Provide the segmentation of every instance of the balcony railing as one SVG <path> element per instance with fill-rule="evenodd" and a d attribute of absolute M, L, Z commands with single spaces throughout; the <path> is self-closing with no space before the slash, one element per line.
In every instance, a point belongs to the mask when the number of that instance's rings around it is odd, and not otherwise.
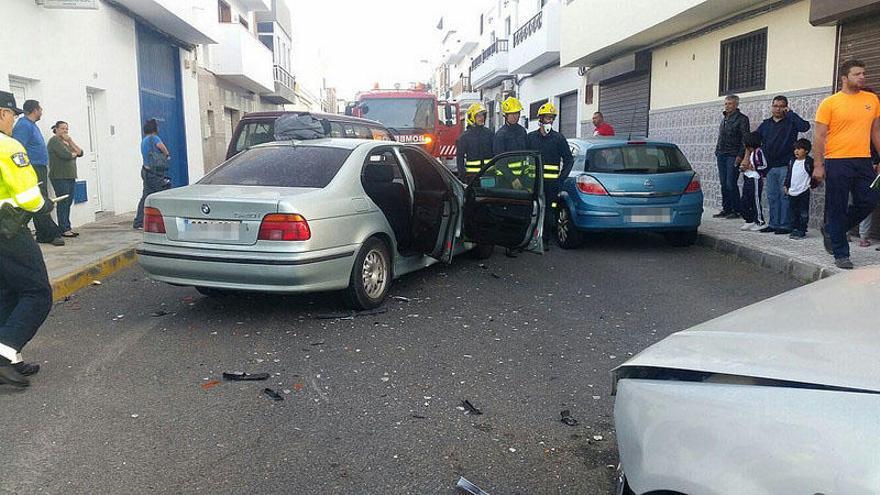
<path fill-rule="evenodd" d="M 532 18 L 513 34 L 513 42 L 514 48 L 535 33 L 541 29 L 543 21 L 543 10 L 541 10 Z"/>
<path fill-rule="evenodd" d="M 470 76 L 463 76 L 453 85 L 452 90 L 453 95 L 459 95 L 459 94 L 472 91 L 470 80 Z"/>
<path fill-rule="evenodd" d="M 508 52 L 508 40 L 504 39 L 498 39 L 472 61 L 471 70 L 474 70 L 495 54 L 499 52 Z"/>
<path fill-rule="evenodd" d="M 292 90 L 295 88 L 295 77 L 282 67 L 278 65 L 274 65 L 274 80 L 286 87 Z"/>

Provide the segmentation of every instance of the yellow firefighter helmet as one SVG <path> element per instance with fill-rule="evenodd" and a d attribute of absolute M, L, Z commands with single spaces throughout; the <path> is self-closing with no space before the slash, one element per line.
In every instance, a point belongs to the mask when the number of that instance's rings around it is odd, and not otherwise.
<path fill-rule="evenodd" d="M 522 105 L 519 100 L 513 97 L 509 97 L 502 102 L 502 113 L 506 114 L 513 113 L 521 112 L 523 109 Z"/>
<path fill-rule="evenodd" d="M 553 103 L 548 102 L 542 105 L 539 109 L 537 113 L 539 117 L 545 115 L 550 115 L 554 116 L 554 117 L 558 115 L 557 109 Z"/>
<path fill-rule="evenodd" d="M 466 117 L 468 125 L 475 125 L 476 116 L 481 113 L 487 113 L 485 106 L 480 103 L 475 103 L 470 105 L 466 113 Z"/>

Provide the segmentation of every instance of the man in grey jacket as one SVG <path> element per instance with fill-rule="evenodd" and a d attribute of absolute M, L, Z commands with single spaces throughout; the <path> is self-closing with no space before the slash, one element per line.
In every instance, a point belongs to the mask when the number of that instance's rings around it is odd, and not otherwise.
<path fill-rule="evenodd" d="M 727 218 L 731 219 L 740 218 L 741 210 L 738 185 L 739 167 L 744 155 L 744 137 L 750 133 L 749 118 L 739 111 L 739 97 L 735 95 L 725 96 L 723 118 L 720 125 L 718 138 L 715 153 L 717 161 L 718 171 L 722 192 L 722 211 L 712 216 L 719 218 Z"/>

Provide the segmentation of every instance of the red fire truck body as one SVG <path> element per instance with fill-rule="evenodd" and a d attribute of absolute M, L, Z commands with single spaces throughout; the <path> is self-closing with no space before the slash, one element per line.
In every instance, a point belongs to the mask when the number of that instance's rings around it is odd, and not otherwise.
<path fill-rule="evenodd" d="M 456 152 L 456 141 L 462 132 L 462 122 L 459 116 L 460 109 L 458 103 L 439 101 L 433 93 L 420 90 L 381 90 L 378 89 L 358 94 L 352 111 L 352 115 L 377 121 L 389 128 L 399 142 L 419 144 L 442 162 L 454 160 Z"/>

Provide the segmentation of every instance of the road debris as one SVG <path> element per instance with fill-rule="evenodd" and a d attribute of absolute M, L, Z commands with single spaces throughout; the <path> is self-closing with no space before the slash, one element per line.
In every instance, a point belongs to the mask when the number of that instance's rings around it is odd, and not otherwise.
<path fill-rule="evenodd" d="M 462 406 L 468 414 L 475 415 L 481 415 L 484 413 L 480 409 L 476 408 L 469 400 L 466 399 L 461 402 Z"/>
<path fill-rule="evenodd" d="M 378 315 L 386 313 L 388 310 L 384 306 L 369 310 L 344 312 L 336 313 L 323 313 L 315 315 L 315 319 L 330 320 L 351 320 L 357 317 Z"/>
<path fill-rule="evenodd" d="M 579 423 L 577 420 L 571 417 L 571 410 L 564 410 L 560 412 L 561 418 L 561 422 L 569 426 L 573 427 L 578 425 Z"/>
<path fill-rule="evenodd" d="M 417 414 L 412 414 L 412 418 L 419 419 L 426 419 L 426 416 L 421 415 Z"/>
<path fill-rule="evenodd" d="M 92 280 L 92 285 L 97 286 L 103 285 L 102 284 L 102 282 L 98 280 L 94 280 L 93 282 Z"/>
<path fill-rule="evenodd" d="M 154 311 L 151 315 L 153 317 L 158 317 L 167 316 L 169 313 L 167 311 L 161 310 L 156 310 L 158 311 Z"/>
<path fill-rule="evenodd" d="M 260 373 L 250 374 L 243 372 L 237 372 L 224 372 L 222 375 L 224 380 L 231 381 L 259 381 L 266 380 L 270 377 L 268 373 Z"/>
<path fill-rule="evenodd" d="M 396 300 L 403 302 L 410 302 L 411 300 L 412 299 L 404 296 L 390 296 L 391 299 Z"/>
<path fill-rule="evenodd" d="M 455 487 L 466 492 L 472 495 L 489 495 L 489 494 L 462 476 L 458 481 Z"/>
<path fill-rule="evenodd" d="M 595 435 L 591 438 L 596 441 L 600 441 L 604 440 L 604 437 L 601 435 Z"/>
<path fill-rule="evenodd" d="M 491 275 L 493 278 L 497 279 L 501 279 L 502 277 L 496 273 L 492 272 Z"/>
<path fill-rule="evenodd" d="M 305 386 L 301 383 L 295 383 L 293 386 L 294 391 L 298 392 L 302 390 L 304 387 Z"/>
<path fill-rule="evenodd" d="M 283 396 L 279 395 L 277 392 L 270 388 L 266 388 L 262 391 L 267 397 L 274 401 L 282 401 L 284 400 Z"/>
<path fill-rule="evenodd" d="M 205 389 L 203 390 L 208 390 L 220 384 L 222 382 L 220 381 L 215 379 L 202 384 L 201 383 L 201 388 Z"/>

